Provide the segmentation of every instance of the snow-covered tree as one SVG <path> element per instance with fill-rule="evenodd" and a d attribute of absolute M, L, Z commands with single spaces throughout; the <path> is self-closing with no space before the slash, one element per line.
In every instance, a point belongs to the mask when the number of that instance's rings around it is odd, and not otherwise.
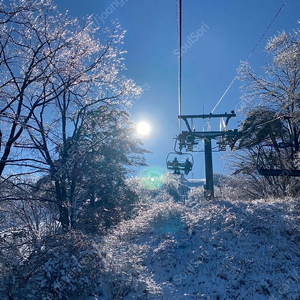
<path fill-rule="evenodd" d="M 126 109 L 130 102 L 130 97 L 139 94 L 141 90 L 133 81 L 121 74 L 124 69 L 122 42 L 125 31 L 116 23 L 103 30 L 95 29 L 91 18 L 87 18 L 84 24 L 80 25 L 77 19 L 70 18 L 67 14 L 61 14 L 50 1 L 32 1 L 11 0 L 6 7 L 1 1 L 0 14 L 1 33 L 0 37 L 1 55 L 0 68 L 4 80 L 0 87 L 0 114 L 2 125 L 4 147 L 0 163 L 0 176 L 7 165 L 12 166 L 10 177 L 21 173 L 43 175 L 48 174 L 55 186 L 55 196 L 60 214 L 60 221 L 65 228 L 69 226 L 69 217 L 74 220 L 75 195 L 79 176 L 87 178 L 87 173 L 78 175 L 83 170 L 78 171 L 89 153 L 107 141 L 115 138 L 123 140 L 124 146 L 115 151 L 113 142 L 105 153 L 98 152 L 99 159 L 105 160 L 104 156 L 123 151 L 116 160 L 116 165 L 131 165 L 143 163 L 141 143 L 134 134 Z M 124 176 L 124 169 L 120 168 L 118 172 Z"/>
<path fill-rule="evenodd" d="M 135 125 L 128 120 L 129 116 L 127 112 L 114 109 L 110 109 L 106 106 L 102 106 L 96 111 L 90 111 L 86 116 L 79 132 L 72 132 L 67 138 L 65 147 L 60 139 L 57 140 L 58 144 L 55 154 L 50 160 L 55 169 L 52 174 L 50 165 L 49 174 L 40 181 L 39 189 L 53 191 L 47 195 L 49 200 L 56 199 L 60 212 L 62 224 L 74 228 L 78 220 L 81 230 L 90 232 L 98 230 L 100 226 L 108 227 L 117 222 L 130 211 L 134 202 L 137 198 L 125 182 L 126 174 L 136 165 L 146 165 L 142 154 L 147 151 L 141 148 L 140 142 L 135 132 Z M 48 144 L 52 144 L 51 140 L 42 145 L 41 153 L 47 152 Z M 62 218 L 64 208 L 66 212 L 66 218 Z"/>
<path fill-rule="evenodd" d="M 33 0 L 28 1 L 10 0 L 6 6 L 1 0 L 0 7 L 0 64 L 1 76 L 0 97 L 1 101 L 0 108 L 2 139 L 3 144 L 0 163 L 0 174 L 2 174 L 6 165 L 30 166 L 35 163 L 34 158 L 29 159 L 27 153 L 22 158 L 16 149 L 28 148 L 28 135 L 23 133 L 34 127 L 34 122 L 38 116 L 43 116 L 43 120 L 49 128 L 53 125 L 46 116 L 46 113 L 54 113 L 54 110 L 46 112 L 46 107 L 55 106 L 60 106 L 60 113 L 64 119 L 64 110 L 84 112 L 83 102 L 87 107 L 100 102 L 110 102 L 123 96 L 122 101 L 126 103 L 129 93 L 139 93 L 139 88 L 135 87 L 133 82 L 121 77 L 119 71 L 124 68 L 121 47 L 124 31 L 116 24 L 112 30 L 104 33 L 106 37 L 103 42 L 96 38 L 97 31 L 92 25 L 92 21 L 88 18 L 82 27 L 77 20 L 59 12 L 50 0 L 41 1 Z"/>
<path fill-rule="evenodd" d="M 298 157 L 300 141 L 300 30 L 296 30 L 292 33 L 288 34 L 283 31 L 269 40 L 265 48 L 269 61 L 263 69 L 265 75 L 257 76 L 248 62 L 242 63 L 239 71 L 240 79 L 244 84 L 242 87 L 243 93 L 242 99 L 247 105 L 242 110 L 246 115 L 245 119 L 240 126 L 240 131 L 242 134 L 236 145 L 236 149 L 243 149 L 244 153 L 235 155 L 236 159 L 234 168 L 236 173 L 250 175 L 256 181 L 263 182 L 255 173 L 256 155 L 260 145 L 267 144 L 272 145 L 272 151 L 265 151 L 261 147 L 261 155 L 264 160 L 268 162 L 271 168 L 288 169 L 297 169 L 299 165 Z M 282 186 L 284 192 L 291 183 L 291 179 L 281 176 L 283 178 L 267 178 L 263 184 L 268 184 L 274 187 Z M 280 149 L 279 144 L 294 145 L 284 149 Z"/>
<path fill-rule="evenodd" d="M 244 82 L 242 99 L 251 104 L 252 99 L 257 106 L 246 107 L 246 111 L 251 114 L 256 108 L 255 118 L 254 123 L 276 127 L 280 130 L 278 124 L 273 125 L 268 121 L 274 121 L 278 123 L 279 119 L 289 118 L 291 125 L 291 131 L 287 130 L 287 121 L 282 126 L 282 130 L 288 131 L 290 141 L 294 144 L 296 153 L 299 151 L 300 121 L 300 29 L 291 34 L 283 32 L 272 38 L 268 42 L 265 49 L 271 61 L 264 68 L 264 76 L 257 76 L 247 62 L 241 65 L 240 79 Z M 269 133 L 272 140 L 272 135 L 273 128 Z M 269 112 L 269 116 L 265 117 L 267 112 Z M 244 126 L 248 119 L 241 125 Z M 281 136 L 281 140 L 287 137 Z"/>
<path fill-rule="evenodd" d="M 0 175 L 3 174 L 5 166 L 17 163 L 19 167 L 25 164 L 29 164 L 34 160 L 30 159 L 25 160 L 19 156 L 17 160 L 18 153 L 11 151 L 22 144 L 26 144 L 26 140 L 21 140 L 24 130 L 30 123 L 33 117 L 34 111 L 38 111 L 43 103 L 53 101 L 54 91 L 50 86 L 57 76 L 59 70 L 56 65 L 59 61 L 59 57 L 62 57 L 62 52 L 71 51 L 67 35 L 70 35 L 68 28 L 73 21 L 65 19 L 55 11 L 55 8 L 50 1 L 31 1 L 9 1 L 6 6 L 2 0 L 0 3 L 0 68 L 1 74 L 0 99 L 0 111 L 2 138 L 2 150 L 0 164 Z M 59 94 L 64 90 L 64 86 L 54 92 Z"/>

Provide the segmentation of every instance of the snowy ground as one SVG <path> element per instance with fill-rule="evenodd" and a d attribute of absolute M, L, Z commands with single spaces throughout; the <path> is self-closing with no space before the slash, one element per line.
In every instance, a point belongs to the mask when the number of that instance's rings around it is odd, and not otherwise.
<path fill-rule="evenodd" d="M 189 207 L 171 202 L 165 202 L 154 205 L 134 220 L 124 222 L 102 241 L 101 250 L 106 262 L 106 271 L 115 272 L 118 284 L 113 286 L 117 291 L 114 299 L 150 299 L 181 300 L 186 299 L 221 300 L 230 299 L 249 300 L 278 299 L 300 300 L 300 200 L 286 199 L 266 202 L 262 200 L 249 202 L 213 201 Z M 103 293 L 103 297 L 93 299 L 109 299 Z"/>

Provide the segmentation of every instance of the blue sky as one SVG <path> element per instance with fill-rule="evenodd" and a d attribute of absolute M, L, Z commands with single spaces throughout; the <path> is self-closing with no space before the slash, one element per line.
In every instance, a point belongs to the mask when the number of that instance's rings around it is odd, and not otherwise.
<path fill-rule="evenodd" d="M 177 80 L 178 64 L 176 52 L 177 46 L 177 0 L 64 0 L 55 2 L 60 10 L 68 10 L 71 16 L 83 17 L 92 14 L 95 21 L 101 26 L 109 26 L 110 21 L 118 19 L 123 28 L 127 30 L 125 37 L 124 49 L 128 52 L 125 56 L 125 63 L 127 67 L 126 75 L 135 80 L 138 85 L 144 86 L 145 90 L 139 99 L 135 100 L 133 106 L 130 110 L 133 121 L 146 121 L 150 123 L 152 128 L 149 138 L 145 139 L 145 146 L 154 153 L 147 156 L 147 161 L 150 166 L 160 166 L 164 169 L 167 154 L 174 149 L 174 137 L 179 134 L 178 115 Z M 236 70 L 241 60 L 246 60 L 256 44 L 285 0 L 183 0 L 183 45 L 187 46 L 182 57 L 182 114 L 195 114 L 210 113 L 236 74 Z M 265 65 L 267 57 L 263 50 L 265 45 L 270 37 L 283 30 L 290 32 L 294 29 L 299 28 L 300 12 L 300 0 L 288 0 L 283 9 L 250 59 L 251 64 L 257 73 L 261 73 L 261 67 Z M 240 89 L 241 83 L 236 80 L 214 113 L 221 113 L 228 112 L 239 107 L 241 93 Z M 195 162 L 194 168 L 188 178 L 204 178 L 204 153 L 197 153 L 194 158 Z M 227 173 L 218 153 L 213 153 L 214 172 Z M 231 129 L 237 127 L 237 122 L 244 117 L 239 115 L 229 123 Z M 185 130 L 183 123 L 181 128 Z"/>

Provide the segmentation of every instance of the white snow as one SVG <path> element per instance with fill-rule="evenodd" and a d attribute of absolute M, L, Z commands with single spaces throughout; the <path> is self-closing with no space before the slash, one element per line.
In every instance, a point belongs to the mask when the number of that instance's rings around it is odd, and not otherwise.
<path fill-rule="evenodd" d="M 195 299 L 216 300 L 237 299 L 274 300 L 279 299 L 300 300 L 300 233 L 299 200 L 291 199 L 282 200 L 232 201 L 214 201 L 206 202 L 189 207 L 170 201 L 154 204 L 133 220 L 123 222 L 106 237 L 102 243 L 106 261 L 106 271 L 113 271 L 117 274 L 115 279 L 119 284 L 115 289 L 119 289 L 117 299 L 164 299 L 168 300 Z"/>

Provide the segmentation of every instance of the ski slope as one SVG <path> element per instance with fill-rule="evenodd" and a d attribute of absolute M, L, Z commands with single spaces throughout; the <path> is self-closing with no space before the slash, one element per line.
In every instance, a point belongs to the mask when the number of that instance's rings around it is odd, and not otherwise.
<path fill-rule="evenodd" d="M 115 274 L 113 288 L 111 278 L 103 276 L 103 296 L 95 299 L 163 299 L 167 300 L 200 299 L 220 300 L 231 299 L 248 300 L 283 299 L 300 300 L 300 231 L 299 200 L 291 199 L 278 200 L 236 201 L 214 201 L 188 206 L 169 201 L 154 204 L 134 219 L 122 223 L 111 232 L 101 243 L 101 250 L 104 255 L 107 274 Z"/>

